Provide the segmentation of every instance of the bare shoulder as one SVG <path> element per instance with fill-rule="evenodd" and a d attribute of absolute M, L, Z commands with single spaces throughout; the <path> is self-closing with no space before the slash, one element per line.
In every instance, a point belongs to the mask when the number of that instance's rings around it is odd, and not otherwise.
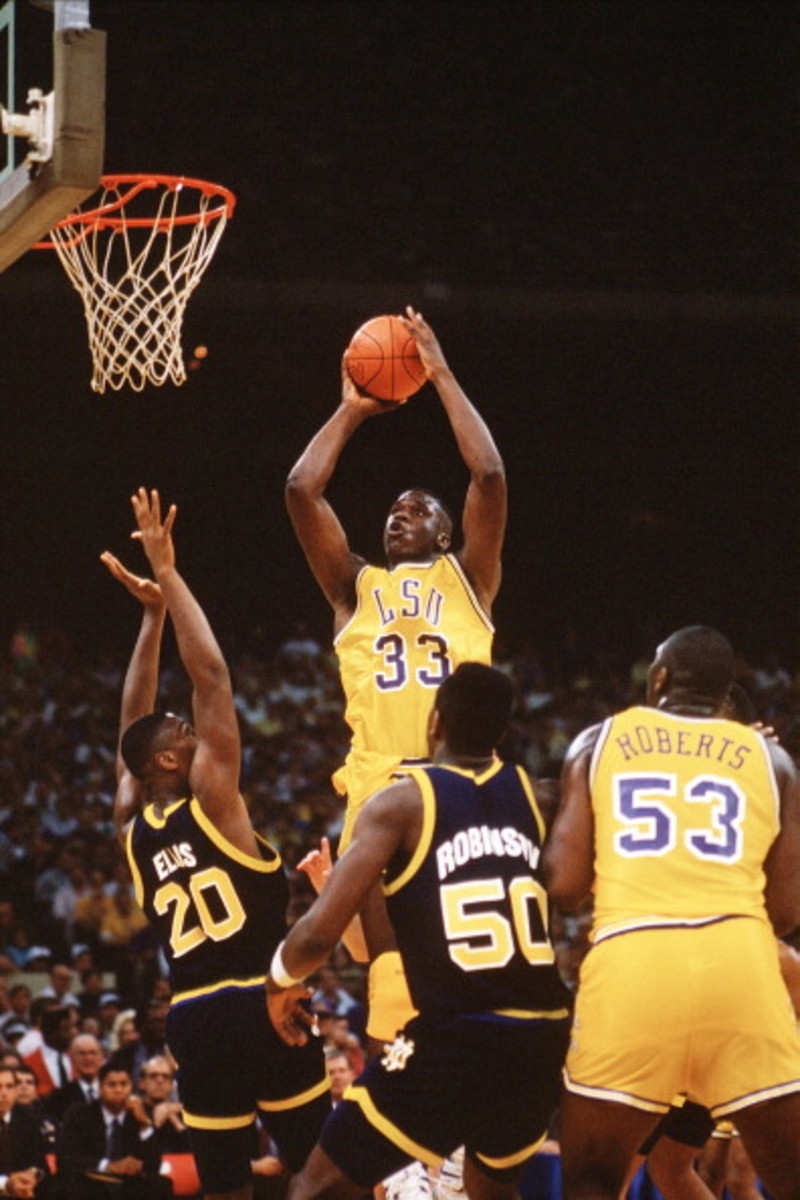
<path fill-rule="evenodd" d="M 418 784 L 411 776 L 405 776 L 389 784 L 373 795 L 365 805 L 364 814 L 368 813 L 373 821 L 384 823 L 416 813 L 421 804 L 421 792 Z"/>

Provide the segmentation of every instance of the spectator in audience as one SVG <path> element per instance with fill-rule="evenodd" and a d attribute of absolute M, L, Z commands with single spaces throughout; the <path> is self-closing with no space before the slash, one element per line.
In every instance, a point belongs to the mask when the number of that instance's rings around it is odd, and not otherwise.
<path fill-rule="evenodd" d="M 71 942 L 74 936 L 76 920 L 75 911 L 80 900 L 88 894 L 89 888 L 88 876 L 83 864 L 77 862 L 70 869 L 69 875 L 56 892 L 53 899 L 51 912 L 55 918 L 63 924 L 66 938 Z"/>
<path fill-rule="evenodd" d="M 44 1013 L 49 1009 L 57 1007 L 56 1001 L 50 997 L 37 996 L 33 998 L 30 1007 L 29 1014 L 30 1024 L 27 1032 L 17 1044 L 17 1050 L 23 1058 L 37 1050 L 42 1044 L 41 1024 Z"/>
<path fill-rule="evenodd" d="M 69 966 L 60 962 L 55 962 L 50 968 L 49 974 L 50 982 L 38 994 L 45 997 L 53 997 L 60 1006 L 69 1006 L 80 1007 L 78 996 L 71 990 L 73 982 L 73 972 Z"/>
<path fill-rule="evenodd" d="M 112 1195 L 129 1200 L 161 1200 L 172 1196 L 172 1183 L 159 1175 L 160 1154 L 153 1130 L 140 1104 L 129 1107 L 132 1091 L 132 1080 L 128 1070 L 107 1062 L 100 1069 L 100 1099 L 81 1105 L 73 1105 L 66 1114 L 57 1138 L 58 1171 L 70 1200 L 95 1200 Z M 108 1184 L 103 1182 L 102 1175 L 108 1177 Z"/>
<path fill-rule="evenodd" d="M 48 1152 L 54 1152 L 55 1146 L 56 1128 L 54 1123 L 45 1111 L 44 1101 L 39 1097 L 35 1073 L 24 1062 L 14 1067 L 16 1075 L 18 1088 L 16 1105 L 25 1106 L 33 1114 L 43 1138 Z"/>
<path fill-rule="evenodd" d="M 164 1055 L 156 1055 L 146 1061 L 142 1067 L 139 1088 L 144 1104 L 144 1108 L 156 1131 L 159 1147 L 162 1154 L 187 1153 L 191 1151 L 188 1132 L 182 1118 L 182 1106 L 175 1093 L 174 1070 L 170 1059 Z"/>
<path fill-rule="evenodd" d="M 138 1042 L 140 1037 L 137 1021 L 136 1009 L 125 1009 L 117 1012 L 112 1025 L 108 1049 L 112 1055 L 120 1050 Z M 101 1009 L 105 1006 L 101 1004 Z"/>
<path fill-rule="evenodd" d="M 59 1124 L 69 1107 L 76 1103 L 89 1103 L 99 1097 L 99 1072 L 104 1060 L 104 1054 L 97 1037 L 84 1033 L 77 1033 L 69 1044 L 69 1055 L 72 1066 L 73 1078 L 47 1095 L 45 1101 L 45 1110 Z"/>
<path fill-rule="evenodd" d="M 25 1029 L 30 1028 L 30 1014 L 32 999 L 32 993 L 27 984 L 17 982 L 10 986 L 8 992 L 8 1009 L 0 1022 L 0 1037 L 6 1037 L 5 1031 L 7 1026 L 13 1023 L 17 1025 L 23 1025 Z"/>
<path fill-rule="evenodd" d="M 77 1008 L 66 1006 L 57 1006 L 47 1009 L 43 1014 L 41 1024 L 42 1044 L 30 1054 L 25 1056 L 24 1061 L 35 1071 L 40 1095 L 46 1097 L 57 1088 L 69 1082 L 73 1077 L 73 1067 L 68 1051 L 72 1039 L 77 1031 Z"/>
<path fill-rule="evenodd" d="M 312 996 L 312 1005 L 326 1008 L 331 1012 L 337 1015 L 346 1016 L 350 1010 L 356 1007 L 357 1003 L 353 996 L 340 986 L 339 976 L 334 967 L 327 965 L 317 973 L 317 984 Z"/>
<path fill-rule="evenodd" d="M 0 1067 L 0 1192 L 9 1196 L 40 1200 L 53 1194 L 46 1158 L 47 1147 L 34 1114 L 26 1105 L 17 1105 L 18 1087 L 16 1072 L 10 1067 Z"/>
<path fill-rule="evenodd" d="M 103 984 L 103 977 L 100 971 L 94 967 L 81 972 L 81 989 L 78 997 L 81 1019 L 89 1016 L 98 1018 L 98 1028 L 100 1025 L 100 1005 L 102 996 L 106 993 Z"/>
<path fill-rule="evenodd" d="M 85 893 L 76 901 L 74 911 L 75 921 L 74 928 L 76 933 L 83 937 L 93 946 L 97 946 L 103 921 L 111 905 L 110 899 L 106 891 L 106 872 L 101 868 L 94 868 L 89 873 L 89 884 Z"/>
<path fill-rule="evenodd" d="M 139 1079 L 143 1065 L 150 1057 L 166 1054 L 166 1024 L 169 1005 L 161 1000 L 151 1000 L 137 1012 L 136 1023 L 138 1038 L 129 1040 L 126 1045 L 122 1045 L 112 1054 L 112 1061 L 128 1070 L 132 1078 Z"/>
<path fill-rule="evenodd" d="M 347 1086 L 352 1082 L 355 1076 L 347 1054 L 343 1051 L 335 1047 L 330 1047 L 325 1053 L 326 1066 L 331 1085 L 331 1099 L 334 1107 L 341 1099 Z"/>
<path fill-rule="evenodd" d="M 53 952 L 49 947 L 41 945 L 34 945 L 29 948 L 27 954 L 25 961 L 25 971 L 35 973 L 45 971 L 49 972 L 54 960 L 54 956 Z"/>
<path fill-rule="evenodd" d="M 16 1047 L 28 1031 L 28 1026 L 17 1019 L 12 1017 L 4 1024 L 2 1035 L 3 1040 L 11 1050 L 16 1050 Z"/>

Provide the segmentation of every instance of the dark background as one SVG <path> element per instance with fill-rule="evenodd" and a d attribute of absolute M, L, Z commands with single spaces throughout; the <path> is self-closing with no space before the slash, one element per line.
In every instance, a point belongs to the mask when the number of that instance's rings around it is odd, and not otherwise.
<path fill-rule="evenodd" d="M 340 354 L 354 329 L 370 316 L 414 303 L 432 323 L 459 378 L 493 429 L 508 469 L 511 510 L 503 586 L 495 614 L 503 643 L 557 656 L 568 641 L 631 655 L 682 623 L 701 621 L 722 627 L 751 656 L 773 649 L 796 663 L 796 361 L 795 212 L 797 8 L 793 3 L 640 2 L 455 3 L 450 0 L 271 4 L 231 0 L 93 0 L 92 23 L 108 32 L 107 170 L 180 173 L 225 183 L 239 202 L 205 280 L 189 303 L 183 345 L 207 344 L 210 355 L 183 386 L 98 396 L 89 390 L 90 362 L 80 303 L 55 259 L 33 251 L 0 277 L 2 345 L 2 635 L 21 624 L 62 629 L 85 653 L 128 646 L 137 615 L 97 560 L 106 546 L 141 566 L 141 551 L 128 543 L 131 491 L 142 482 L 179 504 L 178 561 L 221 632 L 276 642 L 300 617 L 327 640 L 330 616 L 293 539 L 282 501 L 283 479 L 308 439 L 337 403 Z M 415 482 L 435 488 L 458 512 L 466 479 L 432 388 L 395 413 L 369 422 L 349 445 L 329 493 L 357 551 L 377 557 L 384 514 L 398 490 Z M 47 71 L 50 17 L 21 3 L 30 70 Z"/>

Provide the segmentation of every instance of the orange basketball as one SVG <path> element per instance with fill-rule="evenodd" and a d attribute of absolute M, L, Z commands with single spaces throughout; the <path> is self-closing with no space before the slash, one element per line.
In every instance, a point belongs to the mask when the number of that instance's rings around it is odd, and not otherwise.
<path fill-rule="evenodd" d="M 353 381 L 359 389 L 378 399 L 401 403 L 420 389 L 427 379 L 414 339 L 405 329 L 396 316 L 384 315 L 369 320 L 356 331 L 345 353 L 346 367 Z"/>

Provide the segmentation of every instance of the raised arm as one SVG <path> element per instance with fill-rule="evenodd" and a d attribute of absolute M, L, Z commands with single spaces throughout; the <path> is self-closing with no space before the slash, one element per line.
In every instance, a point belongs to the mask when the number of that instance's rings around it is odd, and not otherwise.
<path fill-rule="evenodd" d="M 307 1039 L 308 1016 L 296 1003 L 308 992 L 300 982 L 326 961 L 352 919 L 362 908 L 367 897 L 398 850 L 411 852 L 418 839 L 421 820 L 421 800 L 418 785 L 411 778 L 390 785 L 369 800 L 357 817 L 351 844 L 334 866 L 326 885 L 309 910 L 293 925 L 278 954 L 284 974 L 274 966 L 267 981 L 267 1001 L 270 1018 L 280 1036 L 290 1044 L 303 1044 Z"/>
<path fill-rule="evenodd" d="M 768 914 L 777 935 L 791 933 L 800 923 L 800 801 L 796 769 L 788 753 L 778 745 L 768 741 L 768 750 L 773 763 L 780 794 L 780 831 L 771 848 L 765 864 L 765 899 Z"/>
<path fill-rule="evenodd" d="M 173 504 L 162 522 L 159 492 L 140 488 L 131 499 L 138 527 L 133 536 L 141 540 L 173 623 L 180 656 L 193 686 L 193 713 L 197 745 L 189 775 L 191 789 L 208 816 L 228 839 L 248 853 L 256 853 L 256 842 L 239 789 L 241 754 L 239 730 L 229 670 L 206 616 L 177 569 L 171 531 L 177 510 Z"/>
<path fill-rule="evenodd" d="M 114 820 L 117 836 L 122 839 L 126 825 L 142 805 L 141 784 L 128 772 L 120 752 L 121 736 L 133 722 L 153 711 L 157 693 L 159 660 L 166 610 L 164 599 L 159 586 L 153 581 L 136 575 L 130 571 L 110 552 L 106 551 L 101 555 L 101 559 L 110 572 L 143 606 L 141 626 L 123 683 L 118 744 L 116 757 L 117 790 L 114 806 Z"/>
<path fill-rule="evenodd" d="M 499 589 L 501 578 L 501 555 L 507 516 L 507 497 L 504 464 L 488 426 L 463 391 L 448 364 L 433 332 L 419 313 L 409 305 L 400 320 L 415 339 L 427 377 L 435 386 L 450 423 L 460 453 L 470 475 L 462 518 L 463 547 L 457 555 L 484 608 L 489 612 Z"/>
<path fill-rule="evenodd" d="M 375 400 L 360 393 L 351 379 L 342 361 L 342 398 L 339 407 L 314 436 L 288 476 L 285 488 L 285 500 L 294 529 L 313 574 L 334 611 L 336 627 L 340 627 L 350 617 L 355 601 L 355 581 L 364 560 L 350 550 L 346 534 L 336 514 L 324 494 L 344 447 L 358 428 L 368 417 L 398 407 Z"/>
<path fill-rule="evenodd" d="M 589 893 L 594 879 L 594 824 L 589 783 L 589 769 L 592 752 L 600 727 L 596 726 L 584 731 L 572 744 L 565 759 L 560 788 L 560 802 L 544 849 L 542 862 L 545 885 L 552 901 L 566 911 L 576 910 Z"/>

